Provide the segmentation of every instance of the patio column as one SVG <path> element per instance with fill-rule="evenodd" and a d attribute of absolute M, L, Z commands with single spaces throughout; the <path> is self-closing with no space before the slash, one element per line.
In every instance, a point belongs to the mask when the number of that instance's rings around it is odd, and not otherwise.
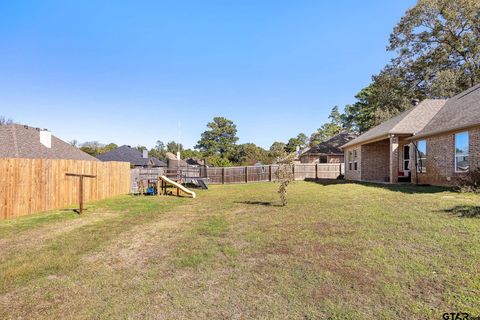
<path fill-rule="evenodd" d="M 390 150 L 389 148 L 390 154 L 390 175 L 389 179 L 390 183 L 397 183 L 398 181 L 399 160 L 398 156 L 399 156 L 399 138 L 393 135 L 391 136 L 390 137 Z"/>

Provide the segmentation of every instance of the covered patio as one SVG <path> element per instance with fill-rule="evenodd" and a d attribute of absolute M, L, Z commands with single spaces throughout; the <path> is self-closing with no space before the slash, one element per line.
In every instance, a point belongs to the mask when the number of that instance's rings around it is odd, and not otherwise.
<path fill-rule="evenodd" d="M 394 183 L 401 182 L 411 182 L 411 175 L 410 170 L 414 167 L 410 165 L 411 149 L 410 141 L 406 140 L 410 135 L 392 134 L 385 138 L 367 143 L 361 145 L 360 151 L 361 155 L 360 176 L 363 181 Z"/>

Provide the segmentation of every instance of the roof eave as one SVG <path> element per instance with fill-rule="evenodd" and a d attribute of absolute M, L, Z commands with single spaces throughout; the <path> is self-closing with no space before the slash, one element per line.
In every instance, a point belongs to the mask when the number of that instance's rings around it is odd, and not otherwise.
<path fill-rule="evenodd" d="M 328 153 L 324 153 L 321 152 L 317 153 L 306 153 L 299 155 L 299 157 L 306 156 L 313 156 L 330 155 L 343 155 L 343 151 L 342 153 L 334 153 L 332 152 Z"/>
<path fill-rule="evenodd" d="M 421 133 L 417 135 L 412 135 L 414 136 L 407 138 L 410 140 L 414 140 L 421 139 L 445 133 L 453 132 L 472 128 L 480 126 L 480 123 L 476 123 L 478 124 L 473 124 L 455 127 L 447 129 L 441 129 L 426 133 Z"/>
<path fill-rule="evenodd" d="M 390 135 L 391 134 L 387 133 L 386 134 L 379 136 L 374 137 L 369 139 L 356 142 L 353 140 L 350 142 L 340 147 L 342 150 L 348 147 L 352 147 L 354 146 L 368 144 L 374 142 L 380 141 L 385 139 L 389 137 Z"/>

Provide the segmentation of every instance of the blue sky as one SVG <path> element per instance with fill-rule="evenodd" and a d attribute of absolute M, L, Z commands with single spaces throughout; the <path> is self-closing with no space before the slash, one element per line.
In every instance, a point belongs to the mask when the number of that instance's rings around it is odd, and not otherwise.
<path fill-rule="evenodd" d="M 2 0 L 0 6 L 0 115 L 6 115 L 18 122 L 49 129 L 56 135 L 66 140 L 111 142 L 152 147 L 156 140 L 179 140 L 188 147 L 193 147 L 209 121 L 215 116 L 225 116 L 237 124 L 240 142 L 252 142 L 268 148 L 273 141 L 284 141 L 300 132 L 311 133 L 325 122 L 332 106 L 353 103 L 355 94 L 369 83 L 372 75 L 378 72 L 392 56 L 385 50 L 391 30 L 404 13 L 416 1 L 290 1 L 286 0 L 188 1 L 16 1 Z"/>

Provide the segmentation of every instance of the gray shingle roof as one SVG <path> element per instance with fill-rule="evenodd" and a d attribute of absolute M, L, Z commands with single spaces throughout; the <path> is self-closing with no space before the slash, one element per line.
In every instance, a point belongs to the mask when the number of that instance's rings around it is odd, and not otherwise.
<path fill-rule="evenodd" d="M 135 166 L 145 166 L 166 167 L 166 163 L 154 157 L 143 158 L 142 153 L 138 150 L 126 145 L 122 146 L 102 154 L 96 156 L 100 161 L 116 161 L 129 162 Z"/>
<path fill-rule="evenodd" d="M 388 120 L 373 128 L 351 141 L 342 146 L 342 148 L 359 144 L 384 137 L 386 137 L 391 134 L 402 134 L 413 135 L 419 132 L 424 128 L 446 103 L 446 100 L 440 99 L 425 99 L 417 105 Z"/>
<path fill-rule="evenodd" d="M 44 159 L 65 159 L 80 160 L 97 161 L 97 159 L 64 141 L 52 135 L 51 140 L 51 148 L 48 148 L 40 143 L 40 129 L 18 124 L 8 124 L 6 125 L 0 125 L 0 158 L 21 158 Z"/>
<path fill-rule="evenodd" d="M 436 115 L 431 120 L 414 138 L 418 138 L 453 130 L 466 128 L 477 125 L 480 125 L 480 85 L 477 85 L 449 99 Z"/>
<path fill-rule="evenodd" d="M 330 139 L 310 148 L 301 154 L 300 157 L 304 155 L 321 154 L 329 155 L 336 154 L 343 155 L 343 151 L 341 150 L 341 146 L 347 143 L 357 137 L 357 134 L 345 131 L 340 133 L 336 135 Z"/>

